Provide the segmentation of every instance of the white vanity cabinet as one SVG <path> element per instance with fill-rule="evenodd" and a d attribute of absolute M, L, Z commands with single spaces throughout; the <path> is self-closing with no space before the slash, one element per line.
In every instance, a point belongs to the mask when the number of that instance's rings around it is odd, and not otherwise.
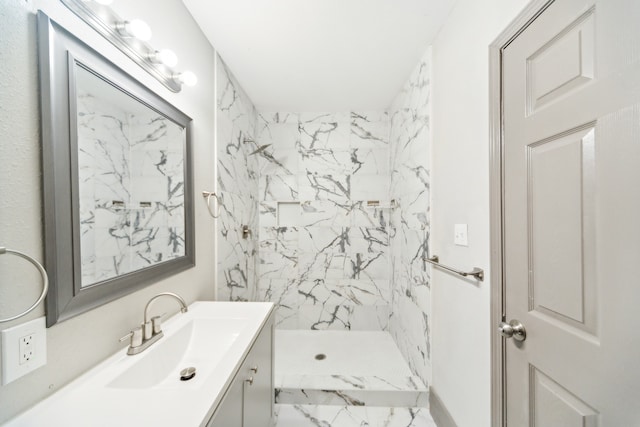
<path fill-rule="evenodd" d="M 273 370 L 274 330 L 274 316 L 272 312 L 259 333 L 250 350 L 216 410 L 206 426 L 211 427 L 271 427 L 273 418 L 274 393 Z"/>

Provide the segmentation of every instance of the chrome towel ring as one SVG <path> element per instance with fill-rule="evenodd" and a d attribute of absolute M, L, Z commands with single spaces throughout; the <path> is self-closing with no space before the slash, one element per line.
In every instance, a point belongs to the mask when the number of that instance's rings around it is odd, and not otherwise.
<path fill-rule="evenodd" d="M 207 207 L 211 216 L 216 219 L 219 218 L 221 206 L 220 199 L 216 194 L 215 192 L 203 191 L 202 194 L 205 199 L 206 199 Z M 211 197 L 215 198 L 215 205 L 217 206 L 216 213 L 217 214 L 214 214 L 211 208 Z"/>
<path fill-rule="evenodd" d="M 36 260 L 30 256 L 21 252 L 10 249 L 4 247 L 0 247 L 0 255 L 7 254 L 12 254 L 20 257 L 28 261 L 34 265 L 38 270 L 42 276 L 43 284 L 43 288 L 42 292 L 40 296 L 34 304 L 23 312 L 17 315 L 8 318 L 0 319 L 0 323 L 8 322 L 19 318 L 24 316 L 33 310 L 42 302 L 46 295 L 48 291 L 49 283 L 47 273 L 43 266 Z"/>

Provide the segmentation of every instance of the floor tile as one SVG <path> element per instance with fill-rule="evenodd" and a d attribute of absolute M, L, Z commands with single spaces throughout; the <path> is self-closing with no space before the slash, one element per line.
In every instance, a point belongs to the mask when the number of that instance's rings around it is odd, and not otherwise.
<path fill-rule="evenodd" d="M 372 427 L 437 427 L 427 408 L 402 408 L 380 407 L 345 406 L 301 405 L 276 405 L 276 427 Z"/>

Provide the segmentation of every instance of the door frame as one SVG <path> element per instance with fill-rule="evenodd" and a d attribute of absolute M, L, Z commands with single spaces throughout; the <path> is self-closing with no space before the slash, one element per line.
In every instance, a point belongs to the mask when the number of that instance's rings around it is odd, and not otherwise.
<path fill-rule="evenodd" d="M 503 221 L 504 216 L 503 203 L 503 109 L 502 90 L 503 86 L 502 71 L 502 61 L 504 49 L 520 34 L 543 12 L 556 0 L 532 0 L 495 40 L 489 47 L 489 135 L 490 201 L 490 287 L 491 313 L 490 317 L 491 343 L 491 426 L 496 427 L 506 427 L 506 366 L 505 361 L 506 349 L 504 340 L 497 332 L 497 325 L 505 319 L 505 301 Z"/>

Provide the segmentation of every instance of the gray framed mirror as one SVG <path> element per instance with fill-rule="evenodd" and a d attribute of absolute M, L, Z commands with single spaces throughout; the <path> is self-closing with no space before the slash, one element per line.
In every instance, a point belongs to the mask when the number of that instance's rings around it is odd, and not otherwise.
<path fill-rule="evenodd" d="M 51 284 L 47 300 L 47 322 L 49 326 L 130 293 L 164 277 L 175 274 L 195 265 L 195 256 L 191 158 L 191 119 L 53 21 L 40 10 L 38 14 L 38 30 L 43 158 L 43 182 L 45 249 L 45 262 Z"/>

